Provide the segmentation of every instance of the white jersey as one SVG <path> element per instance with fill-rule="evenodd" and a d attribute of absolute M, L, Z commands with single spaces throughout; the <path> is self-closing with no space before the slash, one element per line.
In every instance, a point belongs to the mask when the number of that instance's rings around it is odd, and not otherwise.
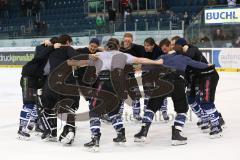
<path fill-rule="evenodd" d="M 135 57 L 129 54 L 118 51 L 106 51 L 102 52 L 98 52 L 95 54 L 99 56 L 99 59 L 97 61 L 89 60 L 89 65 L 91 66 L 95 66 L 96 68 L 96 72 L 98 73 L 103 70 L 110 70 L 110 71 L 116 68 L 124 69 L 125 65 L 128 64 L 133 64 L 134 62 Z"/>

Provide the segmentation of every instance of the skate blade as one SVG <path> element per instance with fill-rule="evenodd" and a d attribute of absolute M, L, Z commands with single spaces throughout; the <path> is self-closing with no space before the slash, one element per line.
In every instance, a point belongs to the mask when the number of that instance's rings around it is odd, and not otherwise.
<path fill-rule="evenodd" d="M 57 142 L 57 137 L 49 137 L 41 140 L 44 142 Z"/>
<path fill-rule="evenodd" d="M 88 146 L 87 151 L 90 152 L 94 153 L 99 152 L 100 148 L 99 150 L 99 147 L 95 146 L 93 147 L 89 147 Z"/>
<path fill-rule="evenodd" d="M 222 137 L 223 136 L 222 132 L 214 135 L 210 135 L 210 139 L 217 139 Z"/>
<path fill-rule="evenodd" d="M 126 147 L 126 142 L 114 142 L 115 145 L 123 147 Z"/>
<path fill-rule="evenodd" d="M 202 129 L 202 131 L 201 129 L 202 133 L 206 134 L 204 133 L 210 133 L 210 129 Z"/>
<path fill-rule="evenodd" d="M 186 145 L 187 143 L 186 139 L 185 141 L 173 140 L 172 139 L 172 144 L 171 145 L 173 146 Z"/>
<path fill-rule="evenodd" d="M 145 143 L 146 141 L 146 137 L 141 137 L 143 138 L 135 138 L 134 141 L 136 143 Z"/>
<path fill-rule="evenodd" d="M 66 136 L 67 137 L 62 137 L 61 135 L 62 138 L 60 142 L 65 145 L 71 145 L 73 141 L 75 136 L 73 132 L 69 132 Z"/>
<path fill-rule="evenodd" d="M 29 141 L 30 139 L 30 137 L 26 137 L 21 135 L 18 135 L 17 139 L 25 141 Z"/>
<path fill-rule="evenodd" d="M 43 134 L 40 132 L 34 132 L 34 136 L 41 136 Z"/>

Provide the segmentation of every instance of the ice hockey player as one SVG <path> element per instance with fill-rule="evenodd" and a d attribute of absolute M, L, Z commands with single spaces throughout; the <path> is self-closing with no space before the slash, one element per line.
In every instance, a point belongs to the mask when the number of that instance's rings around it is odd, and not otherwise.
<path fill-rule="evenodd" d="M 57 141 L 57 114 L 60 110 L 59 106 L 61 101 L 67 99 L 71 100 L 71 103 L 63 105 L 65 108 L 69 107 L 69 111 L 67 115 L 66 125 L 64 126 L 63 131 L 59 137 L 59 141 L 64 144 L 72 144 L 74 140 L 75 136 L 75 112 L 79 106 L 79 95 L 69 95 L 69 96 L 58 93 L 50 87 L 49 76 L 57 71 L 56 68 L 67 60 L 75 56 L 77 56 L 80 54 L 76 50 L 71 47 L 72 42 L 72 38 L 68 35 L 61 35 L 58 40 L 59 42 L 54 45 L 55 50 L 51 54 L 49 57 L 49 66 L 50 72 L 48 77 L 48 81 L 44 85 L 43 90 L 42 101 L 44 109 L 40 115 L 39 115 L 44 128 L 44 132 L 41 138 L 45 141 Z M 75 84 L 76 82 L 72 74 L 67 78 L 66 83 Z"/>
<path fill-rule="evenodd" d="M 54 37 L 49 40 L 45 40 L 42 44 L 36 47 L 35 55 L 33 59 L 29 62 L 23 66 L 22 73 L 21 81 L 20 82 L 22 90 L 23 105 L 22 109 L 20 113 L 20 121 L 18 133 L 18 137 L 21 139 L 25 139 L 26 140 L 30 139 L 30 131 L 35 127 L 36 132 L 37 131 L 42 131 L 37 122 L 38 118 L 37 111 L 37 90 L 41 88 L 45 82 L 46 76 L 44 72 L 44 68 L 47 62 L 48 58 L 50 54 L 53 50 L 53 45 L 57 42 L 58 38 Z"/>
<path fill-rule="evenodd" d="M 215 98 L 215 94 L 219 78 L 219 76 L 214 66 L 213 67 L 201 70 L 192 68 L 193 67 L 188 67 L 187 75 L 188 83 L 188 102 L 194 113 L 198 116 L 199 120 L 198 124 L 205 133 L 210 129 L 210 133 L 209 133 L 211 138 L 222 137 L 222 128 L 225 123 L 221 114 L 217 110 L 214 103 Z M 185 55 L 189 57 L 194 60 L 205 63 L 208 63 L 206 59 L 198 48 L 187 43 L 184 38 L 180 38 L 176 41 L 175 48 L 183 51 Z"/>
<path fill-rule="evenodd" d="M 105 100 L 108 104 L 112 104 L 113 106 L 105 106 L 98 108 L 99 104 L 101 107 L 101 101 L 97 101 L 97 97 L 93 98 L 91 102 L 91 106 L 89 114 L 90 118 L 90 128 L 92 135 L 92 140 L 88 143 L 83 145 L 91 151 L 99 151 L 99 143 L 101 135 L 100 127 L 101 125 L 100 117 L 104 110 L 107 110 L 113 126 L 117 133 L 117 137 L 113 139 L 113 142 L 118 143 L 122 143 L 126 142 L 125 131 L 121 115 L 119 114 L 119 110 L 121 105 L 121 101 L 126 98 L 123 93 L 117 93 L 114 85 L 115 81 L 120 81 L 125 79 L 125 75 L 124 68 L 126 64 L 131 64 L 135 63 L 140 64 L 162 64 L 161 60 L 157 61 L 153 61 L 145 58 L 138 58 L 133 56 L 129 54 L 123 53 L 119 51 L 120 46 L 118 39 L 110 38 L 106 46 L 106 51 L 95 53 L 98 58 L 95 62 L 91 59 L 88 61 L 73 61 L 69 60 L 68 64 L 72 66 L 78 66 L 82 67 L 88 65 L 94 65 L 96 68 L 96 72 L 98 76 L 97 80 L 94 86 L 98 91 L 96 94 L 101 96 L 101 91 L 106 91 L 110 92 L 115 95 L 116 95 L 116 99 L 112 99 L 111 97 L 107 97 L 107 100 Z M 116 79 L 113 79 L 113 76 L 110 74 L 117 75 Z M 123 82 L 121 88 L 125 88 L 124 84 Z M 113 105 L 117 101 L 116 105 Z"/>
<path fill-rule="evenodd" d="M 89 66 L 85 67 L 82 67 L 75 70 L 75 74 L 78 78 L 78 85 L 83 86 L 92 86 L 96 80 L 95 69 L 95 67 L 93 66 Z M 89 46 L 87 47 L 77 49 L 78 52 L 83 55 L 85 54 L 86 56 L 87 57 L 83 59 L 87 59 L 89 58 L 88 55 L 91 54 L 95 54 L 95 53 L 103 51 L 103 48 L 100 48 L 100 41 L 96 38 L 92 38 L 89 43 Z M 104 115 L 101 117 L 102 121 L 107 123 L 111 122 L 109 117 L 106 115 Z M 88 101 L 90 101 L 91 98 L 90 97 L 86 97 L 84 98 Z"/>
<path fill-rule="evenodd" d="M 127 85 L 130 87 L 126 87 L 129 89 L 129 95 L 133 101 L 132 102 L 133 116 L 134 120 L 139 121 L 141 121 L 142 118 L 140 114 L 141 110 L 140 101 L 141 95 L 137 81 L 135 77 L 135 72 L 132 65 L 127 65 L 125 69 L 128 73 L 129 77 L 128 75 Z M 133 35 L 130 33 L 125 33 L 123 39 L 122 45 L 120 49 L 121 52 L 127 53 L 133 56 L 138 57 L 144 57 L 144 52 L 145 54 L 144 47 L 141 45 L 140 45 L 133 43 Z M 134 89 L 132 89 L 133 87 L 131 86 L 134 86 Z M 124 108 L 120 109 L 123 110 L 123 109 Z"/>
<path fill-rule="evenodd" d="M 154 39 L 150 37 L 146 39 L 145 38 L 144 45 L 145 52 L 144 57 L 146 58 L 150 58 L 148 59 L 154 60 L 158 59 L 160 56 L 164 54 L 164 53 L 158 45 L 156 44 Z M 161 112 L 164 120 L 167 121 L 169 120 L 169 117 L 167 111 L 167 97 L 165 100 L 164 98 L 164 102 L 162 106 L 159 106 L 159 109 Z M 149 86 L 151 83 L 151 79 L 146 80 L 143 75 L 142 79 L 143 85 L 144 90 L 148 89 L 147 86 Z M 144 104 L 144 108 L 146 108 L 148 101 L 149 98 L 148 97 L 145 92 Z M 144 74 L 144 73 L 145 72 L 141 73 Z"/>
<path fill-rule="evenodd" d="M 174 86 L 174 90 L 173 91 L 169 96 L 171 96 L 174 105 L 174 109 L 177 113 L 176 117 L 175 118 L 174 124 L 172 127 L 172 145 L 182 145 L 187 143 L 187 138 L 183 136 L 182 135 L 182 130 L 184 126 L 188 109 L 188 105 L 185 90 L 185 82 L 184 77 L 187 66 L 191 66 L 197 68 L 208 68 L 209 66 L 208 64 L 195 61 L 191 60 L 191 58 L 185 56 L 180 52 L 176 52 L 173 50 L 166 55 L 161 56 L 164 65 L 172 68 L 176 70 L 176 73 L 172 73 L 168 75 L 163 76 L 164 79 L 171 82 Z M 144 142 L 146 137 L 147 137 L 148 131 L 151 125 L 154 115 L 156 112 L 159 105 L 162 104 L 165 97 L 159 96 L 161 97 L 152 98 L 150 97 L 142 122 L 143 124 L 141 128 L 140 132 L 135 135 L 134 134 L 135 140 L 135 142 Z M 169 45 L 168 41 L 165 42 L 167 43 L 162 45 Z"/>

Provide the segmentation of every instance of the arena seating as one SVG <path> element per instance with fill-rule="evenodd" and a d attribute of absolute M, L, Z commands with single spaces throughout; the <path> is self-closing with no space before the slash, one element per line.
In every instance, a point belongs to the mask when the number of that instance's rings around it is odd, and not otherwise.
<path fill-rule="evenodd" d="M 46 21 L 48 25 L 48 33 L 54 34 L 74 32 L 79 32 L 96 29 L 96 17 L 88 17 L 84 12 L 84 4 L 86 0 L 51 0 L 46 4 L 46 8 L 40 11 L 41 19 L 42 21 Z M 21 35 L 21 30 L 24 26 L 26 29 L 31 19 L 33 23 L 35 18 L 36 17 L 25 17 L 21 16 L 21 10 L 18 2 L 14 1 L 11 5 L 9 13 L 9 18 L 0 18 L 0 34 L 5 34 L 11 36 L 17 35 L 15 36 Z M 136 28 L 134 24 L 137 18 L 137 30 L 146 30 L 146 22 L 147 20 L 149 30 L 156 30 L 158 27 L 158 20 L 160 23 L 160 29 L 169 29 L 169 21 L 173 20 L 169 18 L 169 14 L 160 13 L 152 15 L 134 15 L 127 21 L 126 28 L 127 31 L 132 31 Z M 192 0 L 190 4 L 188 1 L 176 0 L 170 0 L 169 5 L 171 6 L 170 10 L 172 10 L 179 18 L 174 21 L 178 21 L 178 25 L 181 25 L 180 21 L 183 16 L 183 12 L 187 11 L 189 15 L 196 15 L 202 8 L 207 3 L 206 0 Z M 124 25 L 122 21 L 116 23 L 116 31 L 123 31 Z M 107 28 L 101 32 L 106 32 L 109 30 Z M 106 24 L 108 24 L 108 21 L 106 17 Z"/>

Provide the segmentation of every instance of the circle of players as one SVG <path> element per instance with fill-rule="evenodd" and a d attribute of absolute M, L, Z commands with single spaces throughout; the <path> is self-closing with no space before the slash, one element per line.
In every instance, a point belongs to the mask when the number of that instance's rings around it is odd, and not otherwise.
<path fill-rule="evenodd" d="M 88 55 L 98 55 L 98 53 L 111 54 L 116 51 L 120 54 L 126 54 L 130 55 L 132 59 L 131 63 L 154 64 L 161 64 L 174 69 L 178 72 L 173 76 L 168 76 L 165 78 L 174 84 L 174 90 L 170 95 L 159 98 L 152 98 L 145 95 L 144 102 L 144 109 L 143 118 L 140 114 L 141 109 L 140 104 L 140 97 L 136 97 L 129 95 L 132 99 L 132 108 L 134 120 L 142 123 L 140 131 L 134 135 L 134 142 L 138 143 L 145 142 L 148 133 L 155 114 L 159 109 L 162 114 L 164 120 L 169 121 L 167 110 L 167 97 L 172 98 L 176 114 L 172 128 L 172 145 L 182 145 L 187 144 L 187 137 L 182 136 L 182 132 L 185 122 L 189 106 L 199 119 L 197 124 L 203 132 L 209 133 L 210 138 L 217 138 L 222 136 L 222 130 L 225 124 L 221 114 L 216 108 L 214 102 L 216 89 L 219 77 L 214 65 L 208 64 L 206 59 L 198 48 L 192 45 L 187 43 L 185 39 L 177 36 L 173 37 L 171 40 L 163 39 L 158 46 L 152 37 L 145 39 L 144 46 L 133 43 L 133 35 L 126 32 L 121 43 L 117 39 L 111 38 L 107 43 L 106 48 L 100 48 L 100 43 L 98 39 L 94 38 L 90 40 L 88 47 L 76 49 L 71 47 L 72 39 L 69 35 L 63 35 L 46 40 L 40 45 L 36 47 L 36 53 L 34 58 L 23 67 L 21 81 L 23 105 L 20 115 L 20 120 L 18 134 L 19 139 L 29 140 L 33 131 L 42 133 L 41 138 L 45 141 L 59 141 L 65 145 L 71 145 L 74 141 L 76 133 L 75 118 L 75 112 L 78 108 L 79 104 L 79 97 L 68 97 L 74 100 L 74 104 L 71 107 L 72 111 L 67 115 L 66 124 L 57 140 L 57 118 L 56 103 L 65 97 L 56 93 L 50 89 L 47 82 L 48 76 L 58 66 L 62 63 L 67 61 L 73 57 L 82 54 L 91 57 Z M 112 123 L 113 127 L 116 131 L 117 137 L 113 139 L 114 143 L 126 143 L 125 130 L 122 117 L 124 106 L 124 100 L 122 100 L 120 105 L 115 110 L 115 111 L 103 116 L 99 116 L 96 112 L 92 111 L 93 98 L 88 98 L 89 104 L 90 128 L 92 135 L 89 143 L 83 145 L 91 151 L 98 151 L 100 142 L 101 132 L 101 119 Z M 86 70 L 86 66 L 78 69 L 77 76 L 68 77 L 70 83 L 76 84 L 76 79 L 81 79 Z M 135 80 L 134 73 L 128 75 Z M 69 65 L 78 65 L 73 63 L 69 61 Z"/>

